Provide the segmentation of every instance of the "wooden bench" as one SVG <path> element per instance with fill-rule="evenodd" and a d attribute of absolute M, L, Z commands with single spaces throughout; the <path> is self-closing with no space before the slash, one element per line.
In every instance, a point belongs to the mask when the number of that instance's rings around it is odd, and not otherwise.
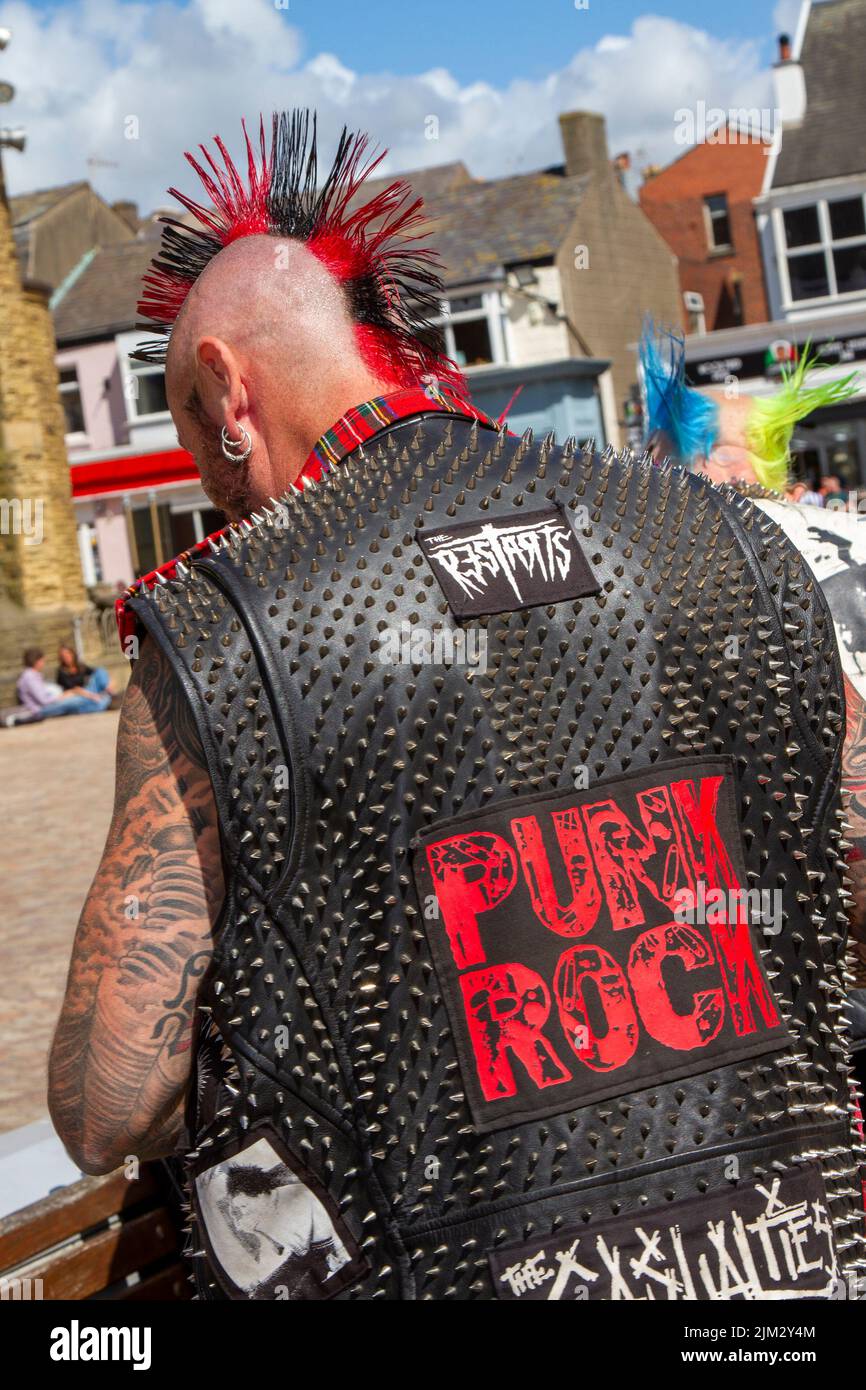
<path fill-rule="evenodd" d="M 139 1178 L 130 1181 L 121 1170 L 102 1178 L 86 1178 L 54 1193 L 47 1198 L 0 1219 L 0 1299 L 41 1298 L 48 1300 L 116 1299 L 173 1301 L 191 1298 L 192 1292 L 181 1257 L 177 1206 L 167 1172 L 161 1164 L 142 1165 Z"/>

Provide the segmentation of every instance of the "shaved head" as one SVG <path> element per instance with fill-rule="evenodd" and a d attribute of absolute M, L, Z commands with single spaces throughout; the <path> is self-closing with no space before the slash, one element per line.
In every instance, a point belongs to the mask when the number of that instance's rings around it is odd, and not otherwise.
<path fill-rule="evenodd" d="M 208 497 L 232 518 L 242 517 L 272 494 L 278 496 L 298 474 L 315 442 L 348 408 L 395 386 L 372 373 L 363 360 L 345 292 L 327 268 L 300 242 L 265 234 L 241 238 L 217 254 L 192 287 L 173 327 L 166 357 L 166 386 L 169 406 L 181 444 L 195 456 Z M 225 427 L 231 440 L 252 444 L 250 459 L 243 464 L 225 459 L 220 448 L 220 431 Z"/>
<path fill-rule="evenodd" d="M 283 366 L 295 375 L 305 353 L 319 346 L 336 332 L 343 354 L 351 356 L 357 352 L 353 340 L 353 326 L 343 290 L 321 262 L 299 242 L 262 235 L 239 239 L 216 256 L 191 289 L 173 329 L 167 353 L 167 374 L 191 385 L 194 373 L 195 349 L 201 335 L 218 336 L 244 352 L 254 347 L 263 352 L 284 351 L 287 345 L 295 349 Z"/>

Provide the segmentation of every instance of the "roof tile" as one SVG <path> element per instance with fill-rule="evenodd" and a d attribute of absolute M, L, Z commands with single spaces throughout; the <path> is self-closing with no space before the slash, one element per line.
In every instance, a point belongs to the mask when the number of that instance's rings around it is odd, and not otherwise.
<path fill-rule="evenodd" d="M 442 257 L 446 285 L 455 288 L 494 278 L 507 265 L 552 257 L 560 248 L 590 177 L 573 178 L 545 171 L 485 181 L 473 179 L 460 161 L 404 175 L 418 195 L 424 197 L 431 239 Z M 141 279 L 156 249 L 152 236 L 102 248 L 55 308 L 55 331 L 60 343 L 92 338 L 134 327 L 138 321 L 136 306 L 141 291 Z M 372 196 L 392 179 L 373 180 L 365 187 Z"/>
<path fill-rule="evenodd" d="M 826 0 L 812 7 L 801 54 L 806 86 L 807 107 L 802 125 L 785 130 L 771 185 L 775 188 L 862 173 L 866 170 L 866 87 L 863 76 L 863 62 L 866 51 L 866 0 Z"/>

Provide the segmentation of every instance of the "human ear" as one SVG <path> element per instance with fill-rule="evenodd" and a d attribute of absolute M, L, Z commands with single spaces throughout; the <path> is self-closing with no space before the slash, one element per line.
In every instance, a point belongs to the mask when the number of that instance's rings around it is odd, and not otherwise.
<path fill-rule="evenodd" d="M 246 395 L 242 380 L 238 361 L 231 347 L 222 340 L 211 336 L 206 336 L 199 340 L 196 350 L 196 375 L 199 398 L 207 415 L 217 427 L 227 426 L 231 429 L 236 423 L 238 415 L 246 412 Z"/>

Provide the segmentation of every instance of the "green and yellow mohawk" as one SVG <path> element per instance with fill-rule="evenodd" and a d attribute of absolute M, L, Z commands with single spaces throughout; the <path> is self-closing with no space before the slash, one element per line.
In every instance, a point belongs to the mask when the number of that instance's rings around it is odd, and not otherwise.
<path fill-rule="evenodd" d="M 639 369 L 643 390 L 646 416 L 645 437 L 662 433 L 679 461 L 692 466 L 700 457 L 708 457 L 718 439 L 720 416 L 718 400 L 690 385 L 686 380 L 685 341 L 681 334 L 660 329 L 647 319 L 639 347 Z M 763 488 L 783 493 L 789 484 L 791 439 L 796 424 L 819 408 L 839 404 L 857 393 L 857 374 L 812 386 L 806 386 L 807 374 L 821 363 L 807 342 L 796 368 L 784 370 L 781 384 L 771 397 L 753 397 L 745 427 L 745 444 L 754 471 Z"/>
<path fill-rule="evenodd" d="M 852 373 L 838 380 L 806 387 L 806 375 L 820 363 L 808 342 L 796 367 L 783 371 L 781 386 L 773 396 L 754 399 L 746 427 L 746 440 L 756 475 L 763 486 L 774 491 L 784 491 L 788 484 L 791 457 L 790 444 L 795 425 L 818 408 L 835 405 L 850 398 L 857 393 L 857 373 Z"/>

